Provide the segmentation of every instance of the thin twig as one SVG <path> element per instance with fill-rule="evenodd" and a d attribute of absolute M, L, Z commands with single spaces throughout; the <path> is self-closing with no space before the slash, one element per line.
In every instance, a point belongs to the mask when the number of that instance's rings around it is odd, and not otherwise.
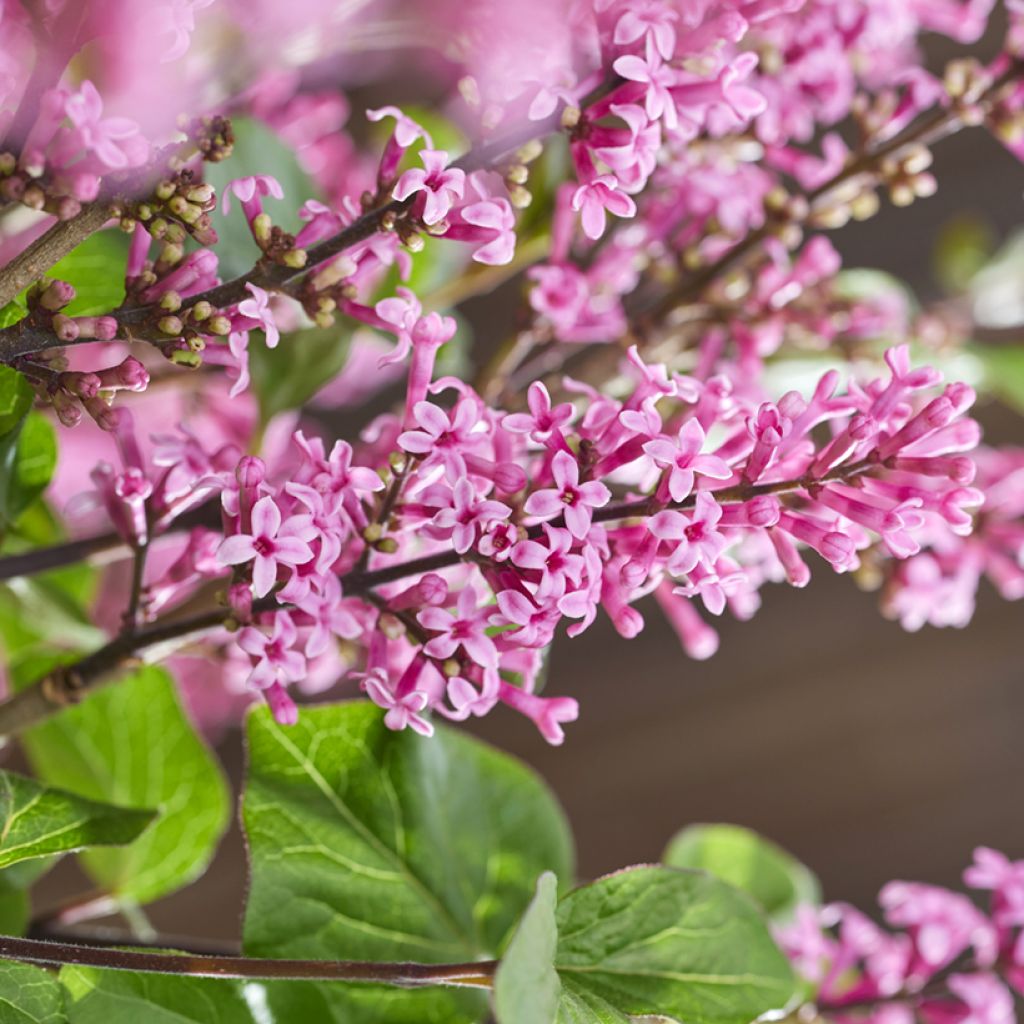
<path fill-rule="evenodd" d="M 300 960 L 149 952 L 98 947 L 5 936 L 0 936 L 0 957 L 34 963 L 60 965 L 70 964 L 116 970 L 196 977 L 231 979 L 330 980 L 377 983 L 406 988 L 445 986 L 490 988 L 497 965 L 496 960 L 437 965 L 418 963 L 380 963 L 361 961 Z"/>

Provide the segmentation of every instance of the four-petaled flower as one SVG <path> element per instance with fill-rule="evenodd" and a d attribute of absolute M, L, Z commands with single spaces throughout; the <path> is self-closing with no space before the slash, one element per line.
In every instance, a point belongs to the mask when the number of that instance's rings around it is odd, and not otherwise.
<path fill-rule="evenodd" d="M 253 589 L 256 597 L 263 597 L 274 588 L 280 566 L 295 567 L 313 559 L 313 551 L 308 544 L 319 534 L 310 516 L 292 516 L 283 521 L 281 511 L 272 497 L 266 496 L 256 501 L 251 512 L 252 534 L 239 533 L 226 538 L 218 549 L 218 559 L 222 564 L 235 565 L 253 562 Z"/>
<path fill-rule="evenodd" d="M 586 537 L 592 523 L 593 509 L 604 506 L 610 499 L 611 493 L 607 486 L 599 481 L 579 482 L 579 466 L 575 458 L 565 451 L 558 451 L 552 460 L 551 469 L 555 487 L 536 491 L 527 498 L 524 509 L 528 514 L 543 519 L 551 519 L 563 513 L 568 531 L 579 540 Z"/>
<path fill-rule="evenodd" d="M 248 281 L 245 287 L 253 297 L 239 302 L 237 308 L 240 315 L 253 322 L 246 325 L 246 329 L 253 327 L 260 327 L 265 333 L 266 346 L 271 349 L 277 346 L 279 339 L 279 332 L 269 305 L 269 296 L 264 290 Z"/>
<path fill-rule="evenodd" d="M 602 175 L 578 187 L 573 196 L 572 203 L 573 209 L 580 212 L 584 233 L 593 240 L 600 238 L 605 231 L 606 223 L 606 211 L 620 217 L 633 217 L 636 212 L 636 205 L 633 199 L 620 189 L 618 179 L 612 175 Z"/>
<path fill-rule="evenodd" d="M 498 653 L 493 639 L 487 635 L 488 618 L 487 609 L 479 607 L 478 597 L 472 586 L 467 586 L 460 592 L 455 613 L 436 607 L 427 608 L 418 613 L 417 620 L 420 625 L 436 634 L 423 646 L 424 653 L 439 660 L 450 659 L 461 648 L 472 662 L 485 668 L 497 668 Z"/>
<path fill-rule="evenodd" d="M 668 470 L 667 489 L 674 502 L 683 502 L 692 493 L 696 473 L 717 480 L 728 480 L 734 473 L 720 457 L 700 453 L 706 438 L 705 433 L 698 420 L 690 419 L 685 422 L 679 430 L 675 441 L 659 438 L 644 443 L 643 450 L 658 465 Z"/>
<path fill-rule="evenodd" d="M 401 201 L 419 193 L 423 196 L 421 218 L 426 225 L 434 225 L 442 221 L 451 209 L 455 200 L 463 197 L 465 186 L 465 173 L 462 169 L 448 166 L 448 155 L 445 151 L 424 149 L 419 153 L 424 168 L 411 168 L 401 175 L 393 191 L 394 198 Z"/>
<path fill-rule="evenodd" d="M 275 615 L 270 635 L 254 627 L 248 627 L 239 632 L 238 645 L 256 661 L 248 678 L 248 686 L 265 691 L 275 683 L 281 685 L 302 680 L 306 674 L 306 660 L 301 653 L 294 649 L 299 633 L 290 615 L 286 612 L 280 612 Z"/>

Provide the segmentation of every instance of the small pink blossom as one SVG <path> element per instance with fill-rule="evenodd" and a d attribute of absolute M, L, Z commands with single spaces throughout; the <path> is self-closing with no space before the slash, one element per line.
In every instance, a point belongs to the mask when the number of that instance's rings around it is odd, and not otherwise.
<path fill-rule="evenodd" d="M 302 680 L 306 674 L 306 659 L 294 648 L 298 637 L 298 631 L 290 615 L 286 611 L 275 614 L 270 636 L 256 627 L 248 627 L 239 632 L 238 643 L 242 650 L 256 660 L 247 680 L 249 687 L 265 691 L 275 683 L 281 685 Z"/>
<path fill-rule="evenodd" d="M 731 469 L 721 458 L 707 454 L 700 454 L 706 439 L 704 430 L 696 419 L 689 419 L 682 425 L 673 441 L 660 438 L 643 443 L 643 451 L 660 466 L 668 470 L 667 489 L 673 501 L 682 503 L 689 495 L 693 489 L 696 474 L 719 480 L 728 480 L 733 474 Z"/>
<path fill-rule="evenodd" d="M 415 195 L 422 195 L 422 211 L 419 216 L 427 226 L 437 224 L 445 218 L 456 200 L 463 197 L 465 186 L 465 172 L 459 168 L 448 166 L 448 154 L 444 151 L 425 149 L 419 153 L 424 168 L 412 168 L 401 175 L 393 191 L 394 198 L 403 201 Z"/>
<path fill-rule="evenodd" d="M 601 481 L 589 481 L 581 485 L 579 481 L 579 465 L 574 457 L 567 452 L 558 451 L 552 460 L 551 470 L 555 487 L 534 491 L 523 506 L 527 514 L 543 519 L 551 519 L 563 513 L 569 531 L 575 538 L 585 538 L 590 528 L 594 509 L 606 505 L 612 496 L 610 490 Z"/>
<path fill-rule="evenodd" d="M 280 566 L 295 567 L 313 559 L 313 552 L 308 543 L 315 538 L 317 532 L 310 516 L 299 515 L 283 520 L 280 508 L 272 497 L 266 496 L 257 500 L 252 509 L 252 534 L 239 533 L 225 539 L 218 550 L 218 558 L 223 565 L 237 565 L 253 561 L 253 584 L 255 597 L 262 597 L 268 594 L 275 585 Z"/>
<path fill-rule="evenodd" d="M 273 313 L 269 305 L 269 297 L 265 291 L 248 281 L 245 287 L 253 297 L 239 302 L 237 308 L 239 313 L 252 323 L 246 324 L 246 329 L 258 327 L 265 332 L 266 344 L 271 350 L 277 346 L 280 335 L 274 319 Z"/>
<path fill-rule="evenodd" d="M 478 598 L 472 587 L 467 587 L 459 594 L 456 613 L 437 607 L 426 608 L 418 614 L 417 621 L 425 628 L 436 634 L 424 645 L 423 652 L 430 657 L 444 660 L 452 658 L 460 648 L 472 662 L 484 668 L 497 668 L 498 656 L 493 639 L 487 635 L 488 617 L 486 609 L 479 608 Z"/>
<path fill-rule="evenodd" d="M 636 212 L 636 205 L 632 198 L 622 191 L 617 178 L 612 175 L 600 175 L 590 182 L 579 186 L 573 195 L 572 202 L 573 209 L 580 212 L 583 229 L 588 238 L 595 240 L 602 236 L 606 227 L 606 211 L 620 217 L 633 217 Z"/>

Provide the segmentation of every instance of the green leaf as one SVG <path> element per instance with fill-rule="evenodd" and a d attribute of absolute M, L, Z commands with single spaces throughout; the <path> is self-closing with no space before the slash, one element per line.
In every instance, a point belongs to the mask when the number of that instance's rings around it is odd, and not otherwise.
<path fill-rule="evenodd" d="M 597 994 L 578 984 L 574 978 L 568 977 L 562 981 L 561 995 L 555 1024 L 630 1024 L 630 1018 L 616 1009 Z"/>
<path fill-rule="evenodd" d="M 303 226 L 297 212 L 306 200 L 318 197 L 318 191 L 299 163 L 293 148 L 284 143 L 279 136 L 263 123 L 249 118 L 232 118 L 235 141 L 232 154 L 226 161 L 204 165 L 204 178 L 217 189 L 218 204 L 211 217 L 220 240 L 215 250 L 218 256 L 220 276 L 226 280 L 250 271 L 262 254 L 252 237 L 239 200 L 232 195 L 230 214 L 222 215 L 220 203 L 227 185 L 232 180 L 259 174 L 273 176 L 280 184 L 284 193 L 284 201 L 264 197 L 263 207 L 275 224 L 290 232 L 296 232 Z"/>
<path fill-rule="evenodd" d="M 499 1024 L 553 1024 L 558 1008 L 561 985 L 554 963 L 557 940 L 555 913 L 557 898 L 557 878 L 547 871 L 538 880 L 535 895 L 519 923 L 497 969 L 494 982 L 494 1013 Z"/>
<path fill-rule="evenodd" d="M 205 979 L 66 966 L 59 973 L 66 992 L 69 1024 L 255 1024 L 255 1019 L 248 1006 L 243 985 L 233 980 Z"/>
<path fill-rule="evenodd" d="M 152 811 L 118 807 L 85 799 L 10 772 L 0 772 L 0 869 L 25 860 L 97 845 L 121 845 L 136 839 L 156 816 Z"/>
<path fill-rule="evenodd" d="M 259 402 L 262 422 L 266 425 L 277 413 L 300 408 L 342 369 L 347 358 L 350 336 L 341 326 L 328 328 L 311 328 L 284 335 L 275 349 L 267 349 L 262 333 L 252 332 L 249 349 L 252 386 Z"/>
<path fill-rule="evenodd" d="M 8 435 L 19 426 L 31 407 L 33 399 L 33 391 L 25 377 L 20 373 L 8 366 L 0 365 L 0 437 Z"/>
<path fill-rule="evenodd" d="M 984 386 L 1003 401 L 1020 412 L 1024 412 L 1024 347 L 1016 346 L 998 346 L 977 344 L 971 347 L 970 351 L 982 364 Z"/>
<path fill-rule="evenodd" d="M 562 812 L 542 781 L 521 763 L 455 731 L 440 728 L 432 739 L 386 729 L 379 709 L 363 701 L 302 710 L 297 726 L 276 726 L 266 709 L 256 709 L 248 719 L 249 768 L 242 809 L 252 873 L 244 927 L 244 946 L 249 955 L 322 959 L 355 958 L 385 961 L 455 962 L 495 956 L 531 897 L 535 879 L 546 869 L 571 878 L 571 840 Z M 331 1020 L 346 1024 L 383 1021 L 457 1024 L 478 1018 L 484 1005 L 476 993 L 445 989 L 401 993 L 370 986 L 320 986 L 320 998 L 298 983 L 273 986 L 271 1003 L 280 1020 Z M 309 1016 L 322 999 L 319 1016 Z"/>
<path fill-rule="evenodd" d="M 995 236 L 991 224 L 970 215 L 960 215 L 942 226 L 933 253 L 933 269 L 936 277 L 946 292 L 956 294 L 964 292 L 972 279 L 992 257 L 995 247 Z"/>
<path fill-rule="evenodd" d="M 171 677 L 162 669 L 146 667 L 95 694 L 79 706 L 66 709 L 50 721 L 31 729 L 22 739 L 36 773 L 48 781 L 90 798 L 159 809 L 160 818 L 141 838 L 122 850 L 90 851 L 82 855 L 83 868 L 110 893 L 129 902 L 147 903 L 195 879 L 205 868 L 227 823 L 230 798 L 219 766 L 184 716 Z"/>
<path fill-rule="evenodd" d="M 576 1014 L 580 1001 L 596 1000 L 627 1016 L 658 1016 L 687 1024 L 747 1024 L 766 1012 L 785 1008 L 794 993 L 795 982 L 787 960 L 776 947 L 755 904 L 746 895 L 707 874 L 656 866 L 631 868 L 575 890 L 560 901 L 557 914 L 559 935 L 556 965 Z M 559 1020 L 574 1020 L 565 1009 Z"/>
<path fill-rule="evenodd" d="M 66 1024 L 64 993 L 56 977 L 41 968 L 16 962 L 0 961 L 0 1024 Z"/>
<path fill-rule="evenodd" d="M 7 935 L 23 935 L 27 927 L 30 911 L 30 904 L 27 892 L 23 889 L 13 884 L 5 877 L 4 873 L 0 873 L 0 934 Z"/>
<path fill-rule="evenodd" d="M 24 318 L 28 314 L 27 303 L 24 295 L 19 295 L 4 306 L 0 308 L 0 329 L 10 326 Z"/>
<path fill-rule="evenodd" d="M 54 428 L 45 417 L 37 413 L 30 413 L 23 421 L 20 427 L 0 439 L 0 525 L 13 525 L 46 488 L 53 474 L 57 459 L 57 443 Z"/>
<path fill-rule="evenodd" d="M 780 847 L 750 830 L 739 826 L 724 824 L 699 824 L 685 828 L 670 841 L 662 860 L 671 867 L 701 869 L 749 894 L 770 918 L 781 920 L 788 918 L 800 903 L 820 903 L 820 888 L 817 880 L 810 870 Z"/>
<path fill-rule="evenodd" d="M 107 313 L 121 305 L 125 297 L 124 282 L 129 244 L 128 236 L 117 228 L 94 233 L 47 271 L 47 277 L 67 282 L 75 288 L 76 298 L 61 312 L 70 316 L 89 316 Z"/>

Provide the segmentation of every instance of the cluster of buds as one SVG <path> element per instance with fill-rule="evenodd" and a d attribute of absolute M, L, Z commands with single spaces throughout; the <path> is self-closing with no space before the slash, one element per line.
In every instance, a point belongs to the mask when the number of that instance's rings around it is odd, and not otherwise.
<path fill-rule="evenodd" d="M 176 250 L 182 256 L 185 237 L 189 235 L 202 245 L 215 245 L 218 239 L 209 215 L 216 207 L 216 198 L 213 186 L 197 181 L 193 170 L 186 168 L 157 183 L 151 196 L 132 205 L 122 225 L 127 228 L 134 228 L 133 219 L 143 223 L 154 239 L 164 241 L 168 254 L 163 258 L 169 262 L 177 262 L 172 258 Z M 177 250 L 169 249 L 176 245 Z"/>

